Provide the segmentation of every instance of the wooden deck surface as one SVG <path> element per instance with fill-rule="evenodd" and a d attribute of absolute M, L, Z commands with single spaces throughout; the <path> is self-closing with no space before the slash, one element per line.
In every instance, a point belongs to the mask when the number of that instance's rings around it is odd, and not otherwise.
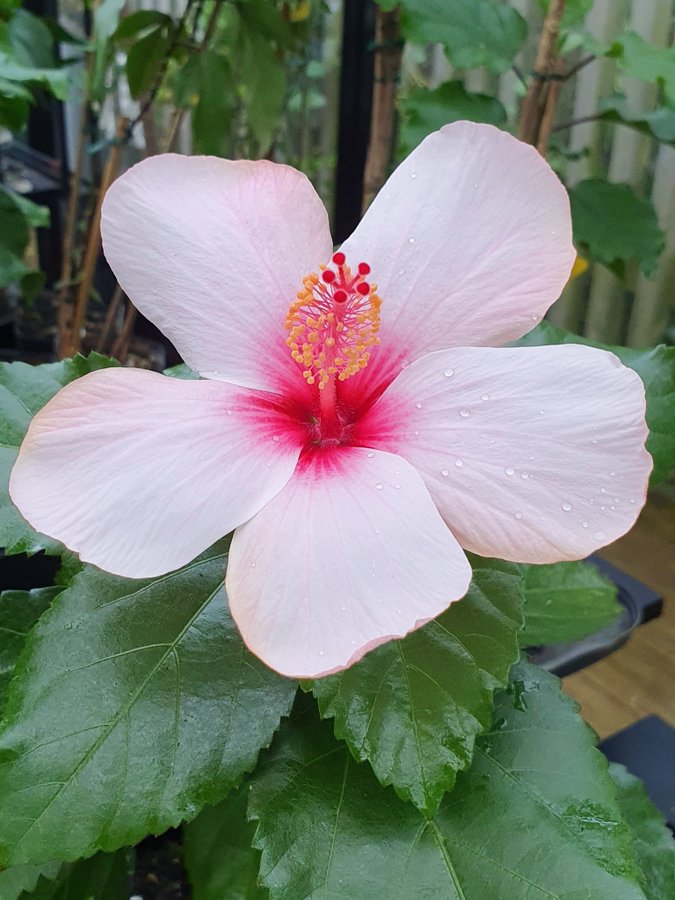
<path fill-rule="evenodd" d="M 653 494 L 632 531 L 599 554 L 621 569 L 664 595 L 664 611 L 660 617 L 636 629 L 626 644 L 610 656 L 583 670 L 564 679 L 564 689 L 580 703 L 582 714 L 598 733 L 601 739 L 627 726 L 646 715 L 655 714 L 675 726 L 675 504 L 666 491 Z"/>

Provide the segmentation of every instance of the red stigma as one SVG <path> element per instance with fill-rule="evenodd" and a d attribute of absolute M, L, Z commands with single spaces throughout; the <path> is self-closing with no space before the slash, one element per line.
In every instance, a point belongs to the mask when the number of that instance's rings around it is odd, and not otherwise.
<path fill-rule="evenodd" d="M 366 262 L 362 262 L 358 264 L 358 271 L 360 275 L 365 276 L 369 274 L 371 270 L 370 266 Z"/>
<path fill-rule="evenodd" d="M 322 280 L 327 284 L 332 283 L 335 279 L 335 273 L 331 270 L 327 269 L 322 272 Z"/>
<path fill-rule="evenodd" d="M 346 258 L 345 254 L 341 252 L 337 252 L 332 256 L 332 261 L 338 266 L 342 266 L 345 264 Z"/>
<path fill-rule="evenodd" d="M 368 295 L 370 291 L 370 285 L 366 282 L 360 282 L 356 287 L 356 289 L 360 295 L 364 296 L 364 297 Z"/>
<path fill-rule="evenodd" d="M 344 303 L 347 299 L 347 295 L 346 291 L 342 289 L 339 289 L 334 292 L 333 297 L 334 302 L 339 303 L 339 304 Z"/>

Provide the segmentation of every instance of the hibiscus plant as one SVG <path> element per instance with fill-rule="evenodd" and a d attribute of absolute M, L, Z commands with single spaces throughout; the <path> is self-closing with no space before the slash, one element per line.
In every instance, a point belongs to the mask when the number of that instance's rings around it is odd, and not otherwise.
<path fill-rule="evenodd" d="M 540 321 L 567 281 L 575 257 L 567 192 L 536 149 L 491 126 L 459 122 L 428 136 L 394 172 L 351 237 L 335 249 L 322 203 L 304 174 L 281 164 L 171 155 L 148 158 L 115 181 L 103 202 L 102 231 L 106 259 L 134 305 L 170 338 L 187 364 L 164 374 L 126 367 L 94 354 L 34 368 L 18 362 L 2 369 L 5 497 L 0 522 L 7 552 L 45 551 L 63 559 L 55 587 L 0 597 L 0 628 L 15 636 L 0 657 L 5 701 L 0 752 L 0 896 L 124 897 L 129 846 L 183 823 L 184 854 L 196 900 L 216 898 L 611 898 L 617 900 L 673 896 L 675 873 L 668 832 L 635 778 L 609 766 L 556 678 L 528 662 L 524 647 L 592 632 L 617 614 L 613 590 L 583 558 L 630 530 L 645 500 L 653 456 L 660 470 L 673 447 L 661 431 L 673 388 L 604 349 L 563 341 Z M 541 606 L 554 599 L 553 619 Z"/>

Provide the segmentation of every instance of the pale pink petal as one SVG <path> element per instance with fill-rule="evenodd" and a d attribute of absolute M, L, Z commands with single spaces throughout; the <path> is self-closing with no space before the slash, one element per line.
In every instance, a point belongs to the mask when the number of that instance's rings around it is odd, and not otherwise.
<path fill-rule="evenodd" d="M 354 441 L 402 455 L 418 469 L 446 522 L 463 547 L 483 555 L 524 562 L 542 563 L 581 558 L 621 536 L 634 524 L 645 499 L 652 458 L 646 451 L 645 396 L 642 380 L 610 353 L 576 344 L 527 348 L 464 348 L 433 353 L 417 361 L 399 375 L 359 426 Z"/>
<path fill-rule="evenodd" d="M 153 577 L 180 567 L 261 509 L 287 482 L 295 467 L 304 438 L 300 426 L 269 402 L 270 396 L 219 382 L 178 380 L 143 370 L 121 369 L 94 371 L 64 388 L 34 417 L 11 474 L 10 495 L 21 512 L 37 530 L 59 540 L 87 561 L 116 574 L 129 577 Z"/>
<path fill-rule="evenodd" d="M 568 196 L 561 182 L 534 148 L 491 126 L 459 121 L 427 137 L 392 174 L 352 236 L 341 246 L 350 262 L 368 261 L 382 301 L 381 345 L 368 369 L 358 378 L 390 379 L 402 366 L 425 353 L 454 346 L 501 345 L 529 331 L 561 293 L 575 259 Z"/>
<path fill-rule="evenodd" d="M 101 216 L 104 252 L 118 280 L 138 309 L 171 339 L 189 366 L 208 377 L 220 378 L 250 387 L 283 391 L 288 380 L 302 384 L 301 370 L 291 359 L 285 341 L 284 318 L 301 285 L 301 278 L 330 260 L 332 248 L 326 211 L 307 177 L 291 168 L 266 161 L 230 161 L 212 157 L 187 157 L 171 154 L 147 159 L 132 168 L 114 183 L 106 195 Z"/>
<path fill-rule="evenodd" d="M 378 644 L 402 636 L 436 616 L 467 591 L 472 573 L 468 561 L 439 515 L 419 475 L 404 460 L 388 454 L 356 448 L 341 448 L 304 457 L 290 482 L 262 511 L 235 532 L 231 547 L 226 583 L 231 611 L 249 649 L 273 669 L 291 677 L 316 677 L 348 666 Z"/>

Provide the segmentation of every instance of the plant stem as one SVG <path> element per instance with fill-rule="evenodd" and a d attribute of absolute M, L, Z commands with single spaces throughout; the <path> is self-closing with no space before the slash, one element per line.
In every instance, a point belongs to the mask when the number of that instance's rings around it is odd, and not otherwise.
<path fill-rule="evenodd" d="M 120 164 L 123 147 L 122 140 L 127 128 L 127 120 L 120 116 L 116 126 L 117 139 L 112 146 L 104 168 L 96 199 L 96 203 L 89 227 L 86 245 L 73 312 L 71 324 L 62 348 L 61 357 L 73 355 L 79 351 L 86 311 L 92 287 L 101 244 L 100 225 L 101 209 L 105 193 L 116 176 Z"/>
<path fill-rule="evenodd" d="M 402 44 L 399 26 L 399 11 L 384 12 L 378 8 L 376 15 L 374 80 L 372 104 L 371 129 L 364 174 L 363 211 L 369 206 L 386 179 L 391 153 L 394 130 L 396 103 L 396 91 L 402 53 Z"/>
<path fill-rule="evenodd" d="M 601 118 L 601 113 L 596 113 L 569 120 L 559 124 L 552 128 L 552 132 L 562 131 L 583 123 L 595 121 Z"/>
<path fill-rule="evenodd" d="M 556 71 L 557 61 L 557 44 L 561 21 L 565 5 L 565 0 L 551 0 L 544 23 L 537 51 L 533 76 L 522 104 L 518 134 L 519 139 L 536 146 L 540 145 L 539 136 L 541 120 L 543 112 L 542 103 L 545 85 L 550 85 L 551 77 L 560 78 Z"/>

